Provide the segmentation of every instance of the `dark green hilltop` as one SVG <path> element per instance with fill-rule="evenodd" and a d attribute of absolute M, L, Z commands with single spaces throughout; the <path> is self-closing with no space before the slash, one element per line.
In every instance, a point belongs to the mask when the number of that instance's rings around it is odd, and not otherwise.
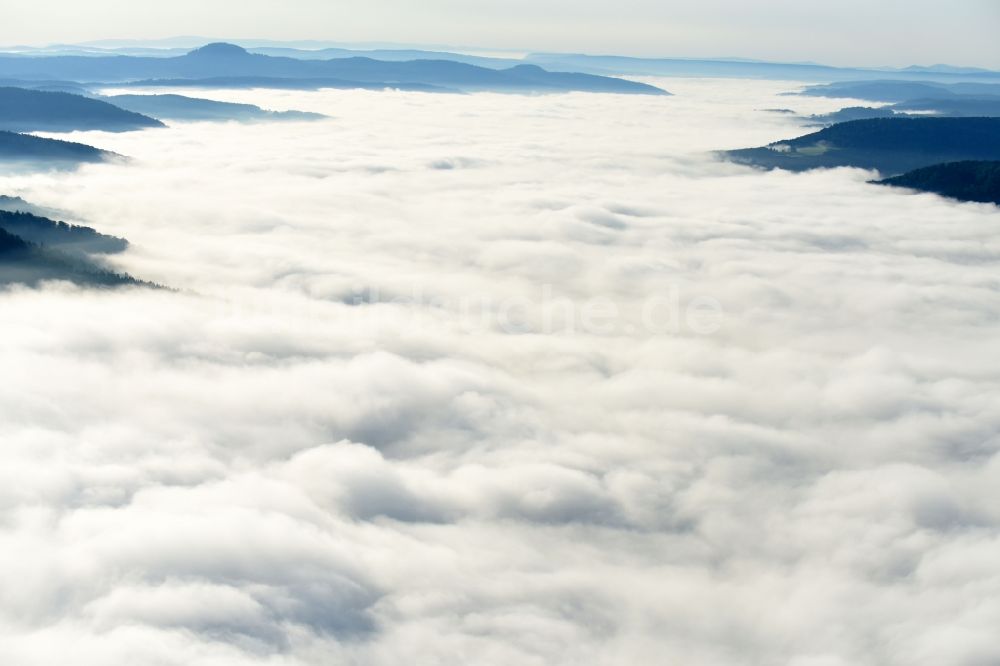
<path fill-rule="evenodd" d="M 961 201 L 1000 204 L 1000 161 L 965 161 L 930 166 L 876 182 L 880 184 L 933 193 Z"/>
<path fill-rule="evenodd" d="M 852 167 L 879 171 L 886 177 L 946 162 L 1000 160 L 1000 118 L 924 118 L 879 118 L 843 122 L 797 138 L 777 141 L 763 147 L 726 151 L 723 156 L 735 162 L 761 168 L 800 171 L 821 168 Z"/>
<path fill-rule="evenodd" d="M 154 286 L 112 269 L 101 257 L 105 255 L 123 252 L 129 245 L 124 239 L 101 234 L 89 227 L 68 224 L 24 211 L 33 207 L 19 198 L 0 196 L 0 286 L 19 284 L 34 286 L 43 281 L 62 280 L 89 287 Z"/>

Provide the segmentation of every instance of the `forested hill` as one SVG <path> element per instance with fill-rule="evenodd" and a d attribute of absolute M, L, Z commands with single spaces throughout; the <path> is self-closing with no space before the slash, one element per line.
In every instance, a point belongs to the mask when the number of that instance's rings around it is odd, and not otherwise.
<path fill-rule="evenodd" d="M 83 130 L 124 131 L 164 126 L 162 122 L 138 113 L 125 110 L 104 101 L 70 93 L 35 90 L 13 87 L 0 87 L 0 130 L 19 132 L 41 131 L 60 132 Z"/>
<path fill-rule="evenodd" d="M 880 181 L 881 184 L 934 193 L 963 201 L 1000 204 L 1000 161 L 966 161 L 941 164 L 920 169 L 892 178 Z"/>
<path fill-rule="evenodd" d="M 84 144 L 4 131 L 0 131 L 0 163 L 30 163 L 38 166 L 59 168 L 70 167 L 83 163 L 96 163 L 120 157 L 115 154 Z"/>
<path fill-rule="evenodd" d="M 71 225 L 27 212 L 0 210 L 0 286 L 15 284 L 35 285 L 42 281 L 62 280 L 85 286 L 108 287 L 126 285 L 139 285 L 154 286 L 111 269 L 102 256 L 123 251 L 129 244 L 123 239 L 101 234 L 91 228 Z M 22 207 L 35 208 L 17 197 L 0 197 L 4 203 Z"/>
<path fill-rule="evenodd" d="M 728 151 L 723 155 L 733 161 L 763 168 L 777 168 L 799 171 L 817 168 L 852 167 L 877 170 L 886 175 L 894 175 L 940 163 L 973 160 L 1000 160 L 1000 118 L 877 118 L 840 123 L 800 137 L 776 142 L 763 147 Z"/>
<path fill-rule="evenodd" d="M 28 212 L 0 210 L 0 228 L 31 243 L 82 253 L 96 253 L 103 254 L 121 252 L 128 248 L 128 243 L 124 239 L 102 234 L 89 227 L 68 224 Z"/>

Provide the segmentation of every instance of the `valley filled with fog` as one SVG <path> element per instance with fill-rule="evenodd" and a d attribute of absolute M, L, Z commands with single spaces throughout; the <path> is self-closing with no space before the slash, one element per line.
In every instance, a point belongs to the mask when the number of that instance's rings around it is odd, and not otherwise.
<path fill-rule="evenodd" d="M 1000 662 L 1000 510 L 995 501 L 1000 475 L 1000 245 L 998 208 L 868 184 L 877 174 L 856 169 L 766 173 L 719 160 L 712 151 L 762 145 L 804 132 L 796 117 L 767 110 L 794 105 L 797 114 L 834 113 L 844 100 L 780 96 L 799 85 L 783 81 L 649 79 L 675 96 L 455 94 L 351 90 L 197 90 L 199 97 L 324 114 L 328 119 L 265 123 L 180 122 L 129 133 L 77 132 L 58 136 L 129 156 L 129 162 L 84 165 L 74 172 L 1 173 L 0 194 L 16 195 L 132 243 L 112 266 L 164 288 L 86 289 L 59 282 L 0 290 L 0 663 L 17 665 L 416 664 L 787 664 L 797 666 L 986 664 Z"/>

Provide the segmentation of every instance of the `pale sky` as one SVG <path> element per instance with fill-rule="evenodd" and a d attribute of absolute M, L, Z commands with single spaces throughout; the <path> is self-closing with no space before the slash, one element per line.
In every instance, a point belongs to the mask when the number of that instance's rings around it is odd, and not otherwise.
<path fill-rule="evenodd" d="M 787 61 L 813 61 L 839 65 L 898 65 L 942 63 L 1000 68 L 1000 0 L 714 0 L 231 0 L 29 0 L 1 0 L 3 20 L 0 24 L 0 45 L 41 44 L 116 38 L 162 38 L 180 35 L 203 35 L 219 38 L 311 39 L 348 42 L 373 41 L 654 56 L 735 56 Z"/>

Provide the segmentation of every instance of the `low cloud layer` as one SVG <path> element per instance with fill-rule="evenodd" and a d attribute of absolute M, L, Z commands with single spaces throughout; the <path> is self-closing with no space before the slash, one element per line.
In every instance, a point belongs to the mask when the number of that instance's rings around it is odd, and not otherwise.
<path fill-rule="evenodd" d="M 871 186 L 865 172 L 761 173 L 712 160 L 710 150 L 762 144 L 801 133 L 791 118 L 758 110 L 788 105 L 782 82 L 670 81 L 675 97 L 444 95 L 353 92 L 218 92 L 216 98 L 327 113 L 331 120 L 304 124 L 179 124 L 163 130 L 71 137 L 134 157 L 133 164 L 86 167 L 77 173 L 0 176 L 0 192 L 75 213 L 95 228 L 133 242 L 116 266 L 179 291 L 83 291 L 61 284 L 0 295 L 0 662 L 20 665 L 467 664 L 789 664 L 794 666 L 988 664 L 1000 661 L 994 634 L 1000 618 L 1000 391 L 997 209 Z M 797 112 L 829 112 L 836 101 L 795 98 Z"/>

